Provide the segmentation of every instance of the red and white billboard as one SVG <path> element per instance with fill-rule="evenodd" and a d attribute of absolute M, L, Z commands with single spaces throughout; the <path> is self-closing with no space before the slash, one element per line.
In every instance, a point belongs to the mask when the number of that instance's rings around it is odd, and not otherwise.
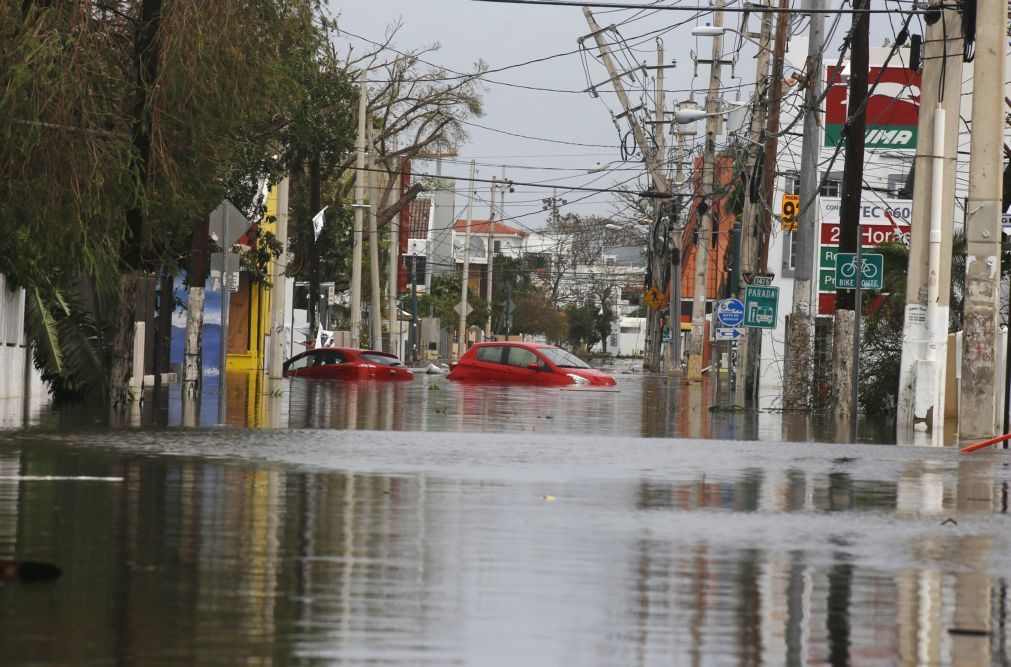
<path fill-rule="evenodd" d="M 915 150 L 916 144 L 920 96 L 921 74 L 904 67 L 870 67 L 868 79 L 868 96 L 866 112 L 865 148 L 870 149 Z M 835 66 L 829 66 L 827 84 L 829 88 L 825 108 L 825 146 L 835 146 L 840 143 L 842 130 L 850 111 L 848 107 L 848 87 L 845 77 L 837 74 Z"/>

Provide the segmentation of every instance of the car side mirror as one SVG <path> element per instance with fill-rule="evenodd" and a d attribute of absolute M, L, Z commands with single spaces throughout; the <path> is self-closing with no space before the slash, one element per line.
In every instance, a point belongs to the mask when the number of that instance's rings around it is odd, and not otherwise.
<path fill-rule="evenodd" d="M 539 362 L 529 362 L 526 367 L 530 370 L 540 370 L 540 366 Z"/>

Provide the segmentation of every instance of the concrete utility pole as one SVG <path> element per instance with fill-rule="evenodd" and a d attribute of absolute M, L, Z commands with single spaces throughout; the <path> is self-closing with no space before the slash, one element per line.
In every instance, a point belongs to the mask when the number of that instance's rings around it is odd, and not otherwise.
<path fill-rule="evenodd" d="M 787 376 L 784 391 L 784 405 L 802 409 L 810 406 L 813 365 L 813 321 L 810 313 L 817 305 L 812 303 L 812 282 L 814 278 L 814 249 L 818 209 L 819 153 L 821 133 L 820 110 L 817 105 L 823 90 L 824 14 L 818 13 L 824 9 L 824 0 L 811 0 L 811 7 L 808 50 L 806 62 L 807 82 L 800 177 L 800 208 L 796 233 L 797 238 L 793 295 L 793 305 L 787 329 Z"/>
<path fill-rule="evenodd" d="M 902 353 L 897 411 L 897 428 L 901 433 L 915 427 L 926 426 L 936 433 L 943 432 L 948 322 L 959 121 L 961 94 L 963 40 L 961 34 L 962 19 L 958 8 L 935 1 L 929 6 L 938 11 L 939 20 L 927 21 L 925 38 L 912 209 Z"/>
<path fill-rule="evenodd" d="M 996 383 L 1004 381 L 998 363 L 998 337 L 1001 269 L 1001 246 L 1003 117 L 1007 11 L 1007 2 L 982 2 L 977 5 L 976 32 L 976 63 L 974 72 L 970 150 L 970 166 L 966 231 L 967 244 L 959 431 L 961 439 L 987 438 L 999 434 L 1003 421 L 996 398 Z"/>
<path fill-rule="evenodd" d="M 468 307 L 469 261 L 469 254 L 470 238 L 473 216 L 473 204 L 475 197 L 476 162 L 472 159 L 470 173 L 470 184 L 463 252 L 463 263 L 461 281 L 461 300 L 459 306 L 459 335 L 457 351 L 457 360 L 466 352 L 466 323 Z"/>
<path fill-rule="evenodd" d="M 490 340 L 492 336 L 493 271 L 494 255 L 494 247 L 493 249 L 494 237 L 495 205 L 497 186 L 497 179 L 493 174 L 490 192 L 490 209 L 487 234 L 486 263 L 487 270 L 486 293 L 486 299 L 489 309 L 485 327 L 485 339 Z"/>
<path fill-rule="evenodd" d="M 286 299 L 284 270 L 287 264 L 288 213 L 290 178 L 286 175 L 281 179 L 277 192 L 277 209 L 276 238 L 282 245 L 282 252 L 275 260 L 272 267 L 271 282 L 271 320 L 269 368 L 269 378 L 281 380 L 284 357 Z"/>
<path fill-rule="evenodd" d="M 759 50 L 756 60 L 755 89 L 753 97 L 749 137 L 754 144 L 760 144 L 765 125 L 769 100 L 769 68 L 771 53 L 773 13 L 768 11 L 762 12 L 759 39 Z M 751 197 L 747 197 L 742 211 L 743 225 L 743 236 L 741 244 L 741 275 L 754 275 L 758 255 L 757 244 L 759 223 L 758 216 L 761 209 L 761 202 L 753 201 Z M 749 375 L 748 369 L 757 369 L 757 360 L 752 367 L 747 364 L 747 359 L 757 359 L 750 354 L 753 347 L 757 349 L 757 344 L 753 346 L 751 340 L 747 338 L 738 342 L 737 367 L 737 381 L 735 385 L 735 404 L 745 405 L 749 396 L 748 389 L 754 386 L 753 373 Z M 756 163 L 759 158 L 757 153 L 750 158 L 747 166 L 749 175 L 754 173 Z M 768 6 L 771 0 L 764 0 L 763 5 Z M 740 293 L 741 286 L 737 286 Z"/>
<path fill-rule="evenodd" d="M 624 110 L 624 115 L 628 120 L 634 137 L 646 164 L 647 169 L 653 180 L 654 189 L 659 196 L 671 193 L 670 185 L 663 170 L 662 155 L 647 139 L 636 115 L 637 109 L 632 108 L 621 80 L 622 73 L 618 72 L 602 35 L 603 31 L 596 22 L 589 8 L 584 6 L 583 11 L 599 51 L 600 57 L 608 72 L 617 96 Z M 652 349 L 660 345 L 658 325 L 659 319 L 654 310 L 651 314 L 650 325 L 647 330 L 644 360 L 644 369 L 652 371 L 659 371 L 659 355 Z M 654 274 L 661 258 L 653 257 Z M 661 287 L 656 284 L 655 275 L 649 276 L 651 285 Z M 582 44 L 584 36 L 577 41 Z M 654 218 L 653 225 L 658 221 Z M 662 63 L 659 72 L 663 69 Z"/>
<path fill-rule="evenodd" d="M 376 149 L 374 142 L 374 129 L 371 121 L 367 127 L 369 152 L 368 158 L 369 206 L 367 210 L 370 239 L 370 295 L 371 349 L 377 350 L 382 349 L 382 325 L 379 253 L 379 236 L 377 228 L 377 213 L 378 203 L 376 182 L 377 176 L 375 155 Z"/>
<path fill-rule="evenodd" d="M 356 146 L 356 169 L 352 267 L 351 286 L 350 321 L 350 332 L 353 346 L 359 346 L 361 323 L 361 287 L 363 224 L 362 218 L 364 205 L 366 142 L 367 89 L 368 70 L 362 70 L 362 78 L 359 88 L 358 124 Z M 310 332 L 311 336 L 316 332 Z"/>
<path fill-rule="evenodd" d="M 851 36 L 851 69 L 849 83 L 847 122 L 844 133 L 846 143 L 840 214 L 840 234 L 839 253 L 859 253 L 862 245 L 860 220 L 866 120 L 865 104 L 868 86 L 869 58 L 868 44 L 869 16 L 866 12 L 854 14 Z M 856 388 L 853 377 L 858 360 L 857 319 L 860 315 L 856 310 L 856 290 L 839 289 L 836 293 L 836 305 L 833 352 L 833 387 L 836 416 L 855 418 L 858 408 L 853 393 Z M 865 10 L 869 8 L 869 0 L 856 0 L 853 10 Z M 851 420 L 851 432 L 855 423 Z"/>
<path fill-rule="evenodd" d="M 711 237 L 712 222 L 711 207 L 715 205 L 714 186 L 715 141 L 720 129 L 721 119 L 720 96 L 720 61 L 722 53 L 722 32 L 713 36 L 711 71 L 709 86 L 706 98 L 706 133 L 703 158 L 702 189 L 702 199 L 709 198 L 709 203 L 699 220 L 696 245 L 691 337 L 689 343 L 687 376 L 688 382 L 701 381 L 705 328 L 709 254 L 711 250 Z M 724 15 L 722 8 L 725 3 L 720 1 L 714 13 L 713 25 L 718 28 L 722 27 Z"/>

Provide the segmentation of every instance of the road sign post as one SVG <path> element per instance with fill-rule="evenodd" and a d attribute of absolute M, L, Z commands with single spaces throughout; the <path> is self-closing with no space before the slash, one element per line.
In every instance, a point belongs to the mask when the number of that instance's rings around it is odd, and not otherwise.
<path fill-rule="evenodd" d="M 779 287 L 759 285 L 748 285 L 745 289 L 744 316 L 743 325 L 746 327 L 766 329 L 775 329 L 778 313 Z"/>

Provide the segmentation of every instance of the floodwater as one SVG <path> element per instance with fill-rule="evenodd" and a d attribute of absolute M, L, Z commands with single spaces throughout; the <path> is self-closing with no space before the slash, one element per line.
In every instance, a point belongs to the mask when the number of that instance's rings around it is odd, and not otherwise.
<path fill-rule="evenodd" d="M 861 444 L 837 443 L 833 424 L 781 415 L 713 411 L 710 389 L 630 373 L 611 392 L 459 385 L 431 375 L 400 384 L 287 381 L 275 386 L 231 376 L 222 420 L 215 395 L 195 406 L 182 403 L 177 388 L 152 396 L 114 429 L 72 409 L 35 414 L 26 428 L 0 431 L 0 558 L 51 562 L 64 570 L 60 579 L 43 583 L 0 583 L 0 663 L 8 664 L 685 665 L 1007 665 L 1011 524 L 1007 513 L 1011 455 L 1001 449 L 960 456 L 953 447 L 890 446 L 885 426 L 861 423 Z"/>

